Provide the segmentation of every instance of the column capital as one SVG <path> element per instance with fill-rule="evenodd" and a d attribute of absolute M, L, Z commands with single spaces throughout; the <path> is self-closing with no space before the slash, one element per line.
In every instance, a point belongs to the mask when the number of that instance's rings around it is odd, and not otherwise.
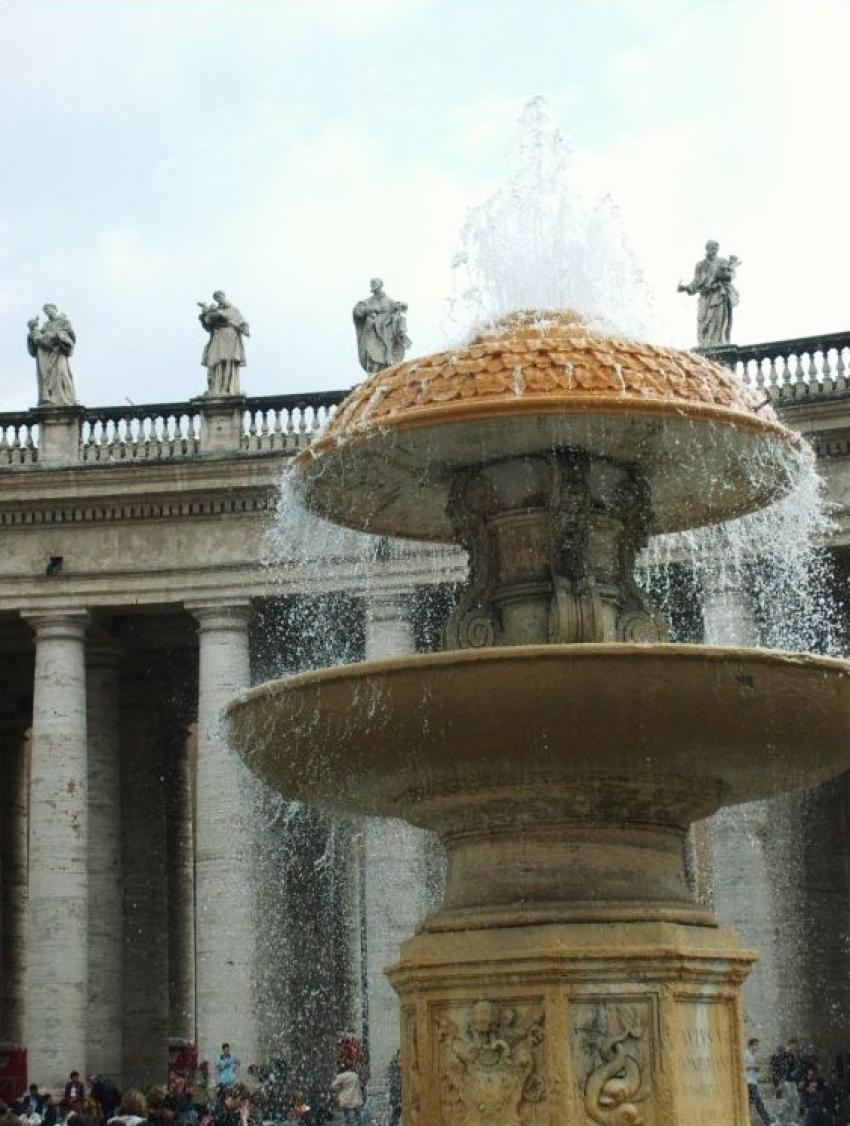
<path fill-rule="evenodd" d="M 246 627 L 251 613 L 251 603 L 248 599 L 223 602 L 185 602 L 184 607 L 196 618 L 201 631 L 211 630 L 215 631 L 230 630 L 240 630 Z"/>
<path fill-rule="evenodd" d="M 86 609 L 73 608 L 66 610 L 22 611 L 21 616 L 35 632 L 37 640 L 82 640 L 90 623 L 90 615 Z"/>

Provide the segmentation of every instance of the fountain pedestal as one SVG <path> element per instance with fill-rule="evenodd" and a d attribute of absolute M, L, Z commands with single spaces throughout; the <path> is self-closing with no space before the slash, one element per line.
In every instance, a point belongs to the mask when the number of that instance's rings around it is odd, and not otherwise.
<path fill-rule="evenodd" d="M 555 924 L 436 934 L 421 933 L 403 945 L 401 960 L 389 973 L 400 998 L 405 1119 L 412 1126 L 574 1126 L 750 1126 L 742 1065 L 740 986 L 756 955 L 739 950 L 731 933 L 717 928 L 649 921 L 622 923 Z"/>
<path fill-rule="evenodd" d="M 365 815 L 393 816 L 441 834 L 450 864 L 445 903 L 404 946 L 390 977 L 401 999 L 404 1113 L 407 1126 L 749 1126 L 741 1037 L 740 986 L 754 958 L 689 897 L 683 868 L 686 828 L 720 808 L 815 784 L 850 767 L 850 666 L 842 661 L 769 651 L 664 644 L 665 624 L 632 575 L 635 554 L 649 534 L 697 527 L 755 510 L 789 491 L 804 455 L 799 438 L 780 425 L 727 371 L 702 359 L 597 332 L 573 314 L 518 314 L 465 349 L 409 361 L 368 378 L 340 407 L 325 433 L 295 460 L 304 499 L 320 515 L 369 533 L 464 544 L 470 556 L 470 582 L 445 630 L 446 651 L 309 672 L 256 688 L 229 706 L 232 733 L 252 769 L 289 797 Z"/>

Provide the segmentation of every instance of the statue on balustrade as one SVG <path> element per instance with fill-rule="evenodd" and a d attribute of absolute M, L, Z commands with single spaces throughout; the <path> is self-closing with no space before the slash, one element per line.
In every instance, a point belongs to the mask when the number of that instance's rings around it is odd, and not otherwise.
<path fill-rule="evenodd" d="M 239 370 L 246 362 L 243 338 L 249 335 L 249 326 L 240 312 L 227 298 L 221 290 L 213 293 L 213 304 L 198 302 L 201 311 L 199 318 L 201 324 L 211 335 L 204 349 L 201 362 L 207 368 L 208 380 L 207 396 L 231 396 L 241 394 Z"/>
<path fill-rule="evenodd" d="M 735 272 L 740 260 L 733 255 L 727 258 L 719 257 L 719 243 L 710 239 L 705 246 L 706 253 L 704 258 L 696 264 L 693 280 L 689 283 L 679 283 L 678 292 L 686 292 L 691 295 L 698 294 L 697 324 L 698 346 L 703 348 L 720 347 L 730 344 L 733 310 L 739 300 L 739 295 L 733 283 Z"/>
<path fill-rule="evenodd" d="M 29 354 L 36 359 L 36 365 L 39 406 L 71 406 L 77 403 L 73 378 L 69 364 L 69 358 L 73 352 L 76 341 L 75 333 L 69 319 L 52 304 L 46 304 L 42 307 L 47 320 L 42 325 L 38 316 L 28 321 L 27 347 Z"/>
<path fill-rule="evenodd" d="M 368 374 L 383 370 L 403 360 L 406 350 L 412 343 L 406 332 L 406 314 L 408 305 L 386 296 L 381 278 L 373 278 L 370 283 L 371 295 L 354 306 L 353 315 L 357 339 L 358 355 L 361 366 Z"/>

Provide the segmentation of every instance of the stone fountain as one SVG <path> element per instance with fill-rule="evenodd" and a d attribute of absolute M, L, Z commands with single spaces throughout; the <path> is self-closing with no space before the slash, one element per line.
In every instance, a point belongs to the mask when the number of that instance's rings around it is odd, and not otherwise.
<path fill-rule="evenodd" d="M 807 449 L 726 370 L 696 355 L 640 344 L 593 328 L 578 314 L 514 314 L 464 348 L 398 364 L 371 376 L 346 399 L 323 435 L 295 461 L 296 484 L 309 508 L 332 521 L 375 534 L 460 544 L 469 552 L 470 581 L 445 630 L 445 651 L 314 671 L 263 685 L 230 704 L 232 738 L 256 773 L 290 797 L 359 814 L 399 817 L 440 834 L 450 862 L 444 903 L 404 945 L 390 976 L 400 998 L 405 1122 L 409 1126 L 744 1126 L 750 1122 L 742 1069 L 740 987 L 755 957 L 690 896 L 683 866 L 687 826 L 724 806 L 814 784 L 850 767 L 850 665 L 840 660 L 781 652 L 669 644 L 663 617 L 634 579 L 634 558 L 649 535 L 722 521 L 762 507 L 791 490 Z"/>

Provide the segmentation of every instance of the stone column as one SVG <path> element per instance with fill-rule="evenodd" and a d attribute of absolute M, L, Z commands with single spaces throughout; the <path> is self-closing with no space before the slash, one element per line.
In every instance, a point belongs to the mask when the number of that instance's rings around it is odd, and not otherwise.
<path fill-rule="evenodd" d="M 199 624 L 199 686 L 196 791 L 196 993 L 197 1035 L 200 1058 L 213 1061 L 223 1041 L 228 1041 L 245 1069 L 254 1060 L 257 1036 L 254 1000 L 255 926 L 254 909 L 251 817 L 253 780 L 236 752 L 230 746 L 223 727 L 223 707 L 249 684 L 249 603 L 189 605 Z"/>
<path fill-rule="evenodd" d="M 85 1074 L 88 1067 L 86 1046 L 87 1034 L 89 921 L 88 792 L 85 643 L 88 615 L 84 610 L 27 615 L 36 638 L 31 757 L 29 862 L 27 1036 L 30 1074 L 47 1090 L 59 1090 L 72 1067 Z"/>
<path fill-rule="evenodd" d="M 28 769 L 30 716 L 6 697 L 5 692 L 0 701 L 2 725 L 0 729 L 0 885 L 0 921 L 2 928 L 0 939 L 0 1052 L 25 1048 L 26 959 L 28 886 L 27 882 L 28 804 Z"/>
<path fill-rule="evenodd" d="M 782 1020 L 784 1003 L 779 976 L 776 923 L 773 849 L 781 846 L 773 827 L 776 802 L 761 801 L 724 809 L 708 821 L 695 826 L 697 846 L 705 847 L 706 830 L 710 833 L 714 888 L 714 908 L 721 924 L 731 926 L 738 935 L 742 946 L 756 949 L 760 959 L 743 986 L 743 1010 L 747 1036 L 759 1036 L 764 1047 L 773 1046 L 789 1034 Z M 719 582 L 703 595 L 704 640 L 706 644 L 749 647 L 758 643 L 752 603 L 746 591 Z"/>
<path fill-rule="evenodd" d="M 384 971 L 398 960 L 400 944 L 413 933 L 429 906 L 428 888 L 429 834 L 397 820 L 376 818 L 366 820 L 363 831 L 363 852 L 364 874 L 363 903 L 366 918 L 365 959 L 366 998 L 364 1003 L 369 1055 L 369 1090 L 380 1122 L 386 1121 L 388 1066 L 400 1043 L 399 1000 Z M 369 601 L 366 619 L 366 660 L 403 656 L 416 652 L 408 601 L 404 596 L 375 593 Z"/>
<path fill-rule="evenodd" d="M 87 655 L 87 692 L 89 827 L 89 924 L 88 1064 L 89 1070 L 118 1078 L 122 1075 L 123 951 L 123 886 L 119 685 L 120 671 L 120 651 L 106 641 L 89 644 Z"/>
<path fill-rule="evenodd" d="M 169 915 L 166 831 L 166 787 L 164 771 L 163 734 L 164 686 L 138 670 L 134 678 L 121 683 L 122 816 L 124 883 L 123 1083 L 143 1088 L 163 1082 L 166 1077 L 169 1009 L 168 956 Z"/>
<path fill-rule="evenodd" d="M 190 754 L 190 742 L 195 736 L 178 721 L 171 739 L 166 741 L 166 758 L 169 926 L 169 1042 L 194 1043 L 195 1039 L 194 818 L 194 800 Z"/>

